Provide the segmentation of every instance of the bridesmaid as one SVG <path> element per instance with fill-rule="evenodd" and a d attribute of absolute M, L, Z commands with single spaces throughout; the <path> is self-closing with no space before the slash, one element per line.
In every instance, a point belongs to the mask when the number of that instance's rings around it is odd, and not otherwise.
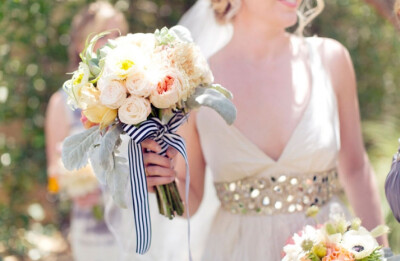
<path fill-rule="evenodd" d="M 99 221 L 94 218 L 92 212 L 92 206 L 102 201 L 100 188 L 96 192 L 79 198 L 74 200 L 73 205 L 73 210 L 71 216 L 70 239 L 74 260 L 79 261 L 101 261 L 118 260 L 119 249 L 114 238 L 108 229 L 104 221 Z M 71 42 L 68 48 L 69 63 L 69 67 L 68 71 L 73 71 L 78 67 L 79 61 L 79 53 L 83 50 L 86 39 L 88 35 L 112 29 L 119 29 L 122 34 L 126 34 L 128 30 L 128 25 L 122 13 L 118 11 L 110 4 L 106 2 L 96 2 L 91 4 L 79 12 L 73 19 L 70 34 Z M 81 115 L 79 110 L 71 111 L 66 104 L 66 94 L 61 89 L 51 96 L 47 110 L 45 127 L 46 139 L 47 169 L 49 181 L 53 181 L 57 179 L 59 166 L 58 168 L 60 156 L 60 144 L 66 137 L 77 132 L 82 131 L 83 126 L 80 120 Z M 116 31 L 108 36 L 114 38 L 118 36 L 118 32 Z M 105 43 L 106 38 L 102 38 L 97 46 Z"/>

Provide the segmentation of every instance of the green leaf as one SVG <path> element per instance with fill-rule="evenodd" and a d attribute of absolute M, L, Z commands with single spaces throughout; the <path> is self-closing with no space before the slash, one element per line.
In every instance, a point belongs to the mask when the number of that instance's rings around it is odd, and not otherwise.
<path fill-rule="evenodd" d="M 193 95 L 190 96 L 186 102 L 186 107 L 189 109 L 196 109 L 202 106 L 206 106 L 213 109 L 217 112 L 223 117 L 227 124 L 232 125 L 236 118 L 236 109 L 233 103 L 224 95 L 218 91 L 212 88 L 197 87 Z"/>
<path fill-rule="evenodd" d="M 90 152 L 95 142 L 98 138 L 100 134 L 99 126 L 93 126 L 93 127 L 83 132 L 66 138 L 63 143 L 62 150 L 62 160 L 64 165 L 66 169 L 70 170 L 79 169 L 87 165 Z"/>

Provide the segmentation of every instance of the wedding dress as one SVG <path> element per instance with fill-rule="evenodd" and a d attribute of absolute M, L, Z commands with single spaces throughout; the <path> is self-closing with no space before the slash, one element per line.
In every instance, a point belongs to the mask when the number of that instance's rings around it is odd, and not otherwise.
<path fill-rule="evenodd" d="M 281 259 L 283 247 L 289 238 L 307 224 L 315 224 L 314 220 L 306 217 L 305 211 L 312 203 L 321 207 L 318 222 L 325 222 L 331 212 L 347 212 L 336 195 L 340 190 L 336 169 L 338 153 L 340 146 L 338 112 L 336 98 L 329 76 L 322 65 L 320 56 L 315 45 L 317 39 L 303 38 L 309 49 L 310 61 L 312 73 L 312 85 L 310 99 L 302 117 L 278 160 L 274 160 L 263 152 L 234 126 L 228 126 L 213 110 L 201 109 L 197 115 L 197 127 L 206 163 L 213 175 L 214 182 L 221 205 L 213 222 L 203 257 L 203 261 L 277 261 Z"/>
<path fill-rule="evenodd" d="M 103 188 L 106 207 L 105 212 L 106 223 L 118 242 L 120 252 L 122 256 L 118 261 L 179 261 L 188 260 L 188 220 L 178 216 L 171 220 L 159 214 L 156 197 L 154 193 L 149 193 L 149 202 L 152 230 L 152 238 L 150 250 L 144 255 L 135 254 L 136 247 L 135 228 L 132 204 L 132 199 L 130 193 L 130 188 L 126 191 L 125 200 L 129 208 L 123 209 L 116 205 L 107 189 Z M 197 212 L 190 220 L 191 230 L 191 249 L 193 260 L 200 260 L 205 246 L 211 223 L 219 206 L 211 178 L 208 172 L 206 176 L 204 197 L 202 203 Z M 122 143 L 119 149 L 121 155 L 127 158 L 129 136 L 125 135 L 121 135 Z"/>

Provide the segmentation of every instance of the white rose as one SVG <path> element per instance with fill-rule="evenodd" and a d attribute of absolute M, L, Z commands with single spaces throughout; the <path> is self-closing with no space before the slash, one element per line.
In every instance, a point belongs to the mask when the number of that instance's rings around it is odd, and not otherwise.
<path fill-rule="evenodd" d="M 127 92 L 126 87 L 119 81 L 114 81 L 109 81 L 103 84 L 101 91 L 100 98 L 100 102 L 104 105 L 110 108 L 114 109 L 118 109 L 124 102 L 127 96 Z"/>
<path fill-rule="evenodd" d="M 128 76 L 126 80 L 126 87 L 129 93 L 136 96 L 144 97 L 148 97 L 157 86 L 158 78 L 155 72 L 149 71 L 140 68 L 136 68 L 138 69 L 132 71 Z"/>
<path fill-rule="evenodd" d="M 133 125 L 138 124 L 146 120 L 149 115 L 151 112 L 151 105 L 148 99 L 143 98 L 131 95 L 131 96 L 126 99 L 122 105 L 118 110 L 118 113 L 120 121 L 127 124 L 131 124 Z"/>
<path fill-rule="evenodd" d="M 150 96 L 150 100 L 153 105 L 158 108 L 162 109 L 171 108 L 175 106 L 178 102 L 184 99 L 188 96 L 188 82 L 184 75 L 176 70 L 174 71 L 170 71 L 166 73 L 159 82 L 156 89 L 155 88 Z"/>

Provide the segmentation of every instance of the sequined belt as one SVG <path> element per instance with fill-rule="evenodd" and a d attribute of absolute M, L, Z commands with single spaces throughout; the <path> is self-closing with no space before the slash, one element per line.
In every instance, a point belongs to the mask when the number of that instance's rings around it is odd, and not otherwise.
<path fill-rule="evenodd" d="M 283 214 L 298 212 L 305 210 L 312 205 L 322 206 L 331 199 L 334 194 L 338 194 L 341 190 L 336 169 L 323 172 L 304 174 L 284 174 L 276 176 L 264 177 L 251 177 L 232 182 L 225 182 L 215 183 L 217 194 L 223 209 L 235 214 L 260 215 Z"/>

